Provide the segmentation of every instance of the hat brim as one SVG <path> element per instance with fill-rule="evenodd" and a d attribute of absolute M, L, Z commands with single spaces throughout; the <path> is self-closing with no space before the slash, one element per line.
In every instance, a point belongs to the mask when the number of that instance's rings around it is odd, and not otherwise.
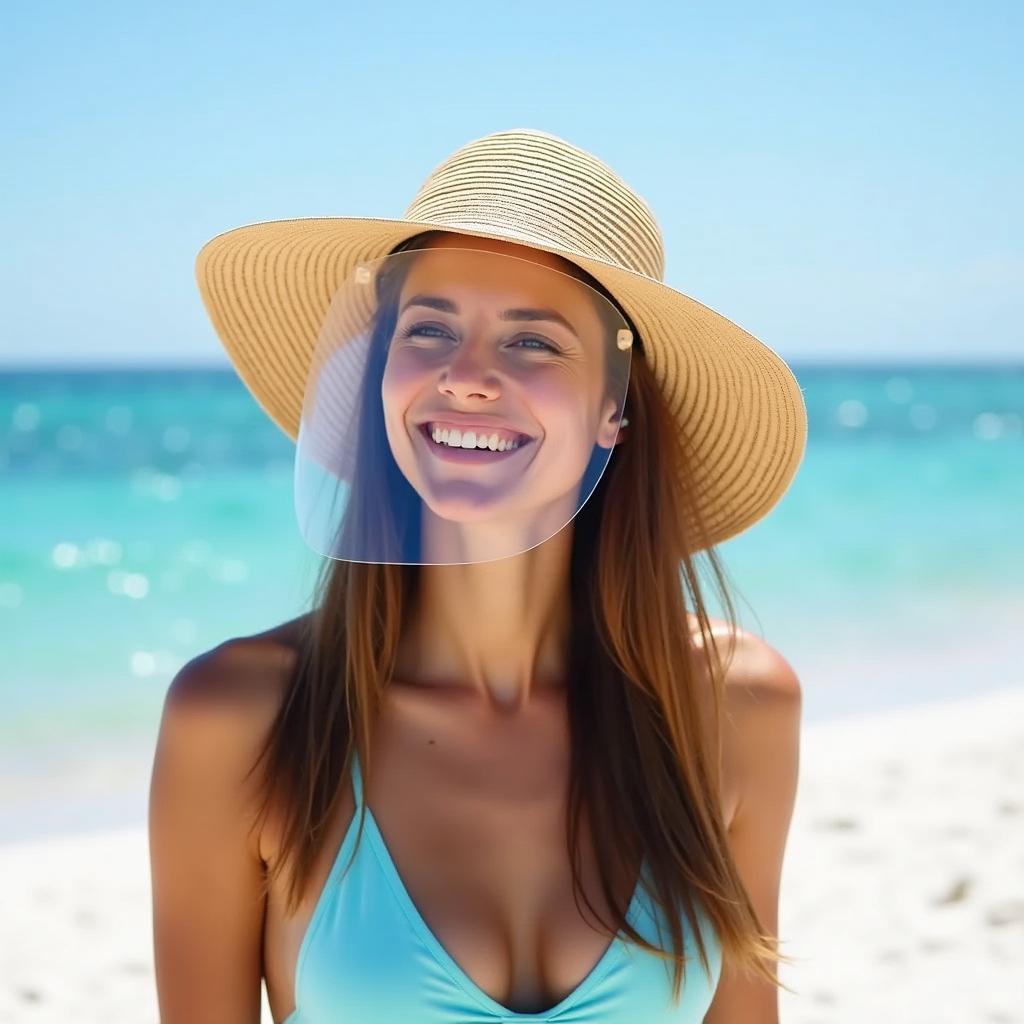
<path fill-rule="evenodd" d="M 333 217 L 280 220 L 246 225 L 214 236 L 198 253 L 195 270 L 201 298 L 217 334 L 237 372 L 263 410 L 294 441 L 298 435 L 308 368 L 333 295 L 358 263 L 382 257 L 400 243 L 424 231 L 440 230 L 527 245 L 564 257 L 584 269 L 609 290 L 640 332 L 643 354 L 671 412 L 699 456 L 689 484 L 715 544 L 735 536 L 765 516 L 778 503 L 796 475 L 806 448 L 807 418 L 801 387 L 786 362 L 772 349 L 716 311 L 661 282 L 610 263 L 522 233 L 503 233 L 470 224 L 454 226 L 400 219 Z"/>

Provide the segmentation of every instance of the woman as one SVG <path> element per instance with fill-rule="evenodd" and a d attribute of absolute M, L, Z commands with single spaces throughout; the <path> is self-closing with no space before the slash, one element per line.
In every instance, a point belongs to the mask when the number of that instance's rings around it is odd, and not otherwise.
<path fill-rule="evenodd" d="M 715 545 L 763 518 L 791 483 L 803 454 L 807 423 L 799 386 L 779 356 L 721 316 L 664 285 L 660 232 L 645 202 L 597 158 L 547 133 L 522 130 L 491 134 L 460 149 L 430 175 L 402 219 L 332 218 L 252 224 L 212 239 L 196 267 L 205 305 L 240 375 L 272 419 L 296 441 L 296 510 L 304 539 L 326 559 L 311 613 L 261 634 L 230 640 L 186 664 L 168 689 L 153 773 L 150 816 L 157 977 L 162 1024 L 258 1021 L 262 977 L 276 1022 L 699 1022 L 777 1022 L 778 886 L 797 777 L 800 686 L 786 660 L 761 639 L 737 628 Z M 706 558 L 728 617 L 708 617 L 696 557 Z"/>

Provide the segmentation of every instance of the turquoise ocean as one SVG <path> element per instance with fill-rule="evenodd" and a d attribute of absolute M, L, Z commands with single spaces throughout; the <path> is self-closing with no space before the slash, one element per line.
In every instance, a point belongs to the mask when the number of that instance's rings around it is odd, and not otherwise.
<path fill-rule="evenodd" d="M 183 368 L 0 371 L 0 840 L 144 822 L 153 750 L 165 688 L 182 663 L 228 638 L 260 631 L 308 610 L 317 559 L 297 534 L 292 507 L 292 442 L 265 416 L 231 369 Z M 803 681 L 805 723 L 866 711 L 980 693 L 1024 680 L 1024 366 L 796 365 L 809 414 L 809 444 L 797 479 L 769 517 L 719 548 L 736 591 L 741 625 L 763 636 L 786 656 Z"/>

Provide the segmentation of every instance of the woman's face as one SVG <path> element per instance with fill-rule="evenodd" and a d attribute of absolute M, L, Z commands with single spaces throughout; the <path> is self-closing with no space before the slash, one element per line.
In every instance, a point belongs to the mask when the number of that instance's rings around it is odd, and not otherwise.
<path fill-rule="evenodd" d="M 565 525 L 579 509 L 579 485 L 596 446 L 611 450 L 617 434 L 616 411 L 621 397 L 608 394 L 605 347 L 609 328 L 598 315 L 598 304 L 611 305 L 587 285 L 564 273 L 566 265 L 553 255 L 509 242 L 445 235 L 413 256 L 398 298 L 397 319 L 384 370 L 381 394 L 389 443 L 399 467 L 434 516 L 448 524 L 490 524 L 538 543 Z"/>

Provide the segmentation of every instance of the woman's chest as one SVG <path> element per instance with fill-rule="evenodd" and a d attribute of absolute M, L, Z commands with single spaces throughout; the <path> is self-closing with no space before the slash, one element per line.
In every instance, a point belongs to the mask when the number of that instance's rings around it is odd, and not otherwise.
<path fill-rule="evenodd" d="M 551 710 L 505 729 L 473 730 L 473 721 L 460 723 L 450 709 L 436 718 L 414 705 L 403 709 L 400 701 L 374 730 L 371 767 L 363 769 L 364 793 L 379 841 L 381 865 L 429 939 L 437 943 L 467 980 L 500 1005 L 531 1013 L 553 1006 L 575 990 L 607 953 L 611 941 L 581 900 L 577 909 L 566 842 L 568 739 L 565 718 Z M 269 998 L 276 1020 L 282 1020 L 295 1004 L 295 968 L 309 924 L 355 809 L 349 791 L 316 866 L 298 913 L 285 915 L 284 874 L 268 895 L 263 957 Z M 584 816 L 580 839 L 580 874 L 583 891 L 606 920 L 611 910 L 602 895 L 588 823 Z M 614 890 L 624 907 L 633 895 L 639 864 L 624 864 L 614 874 Z"/>

